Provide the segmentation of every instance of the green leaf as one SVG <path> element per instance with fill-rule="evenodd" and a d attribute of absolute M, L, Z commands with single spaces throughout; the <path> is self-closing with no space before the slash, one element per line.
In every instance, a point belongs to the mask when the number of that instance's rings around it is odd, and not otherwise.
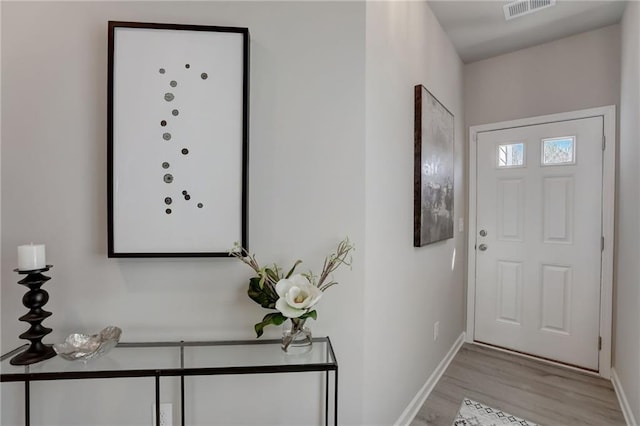
<path fill-rule="evenodd" d="M 268 289 L 263 287 L 260 285 L 261 279 L 258 277 L 254 277 L 249 280 L 249 288 L 247 292 L 248 296 L 257 303 L 261 305 L 262 307 L 270 309 L 275 309 L 275 304 L 277 300 Z"/>
<path fill-rule="evenodd" d="M 280 279 L 277 273 L 272 270 L 273 269 L 265 268 L 265 271 L 268 276 L 273 280 L 273 282 L 277 283 Z"/>
<path fill-rule="evenodd" d="M 301 263 L 302 263 L 302 260 L 297 260 L 295 263 L 286 275 L 286 276 L 284 277 L 288 279 L 293 273 L 296 267 Z"/>
<path fill-rule="evenodd" d="M 304 314 L 297 318 L 302 319 L 304 319 L 311 318 L 315 320 L 317 320 L 317 312 L 318 311 L 314 310 Z"/>
<path fill-rule="evenodd" d="M 263 318 L 262 322 L 255 324 L 254 327 L 258 338 L 262 336 L 264 327 L 268 325 L 275 325 L 277 326 L 283 324 L 287 318 L 283 315 L 278 312 L 276 313 L 272 313 L 268 314 Z"/>

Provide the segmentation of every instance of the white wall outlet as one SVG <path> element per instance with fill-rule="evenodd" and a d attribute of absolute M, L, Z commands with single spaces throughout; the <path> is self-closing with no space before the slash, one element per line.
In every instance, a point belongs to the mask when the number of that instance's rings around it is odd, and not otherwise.
<path fill-rule="evenodd" d="M 460 217 L 459 220 L 458 224 L 459 226 L 459 231 L 460 233 L 464 232 L 464 218 Z"/>
<path fill-rule="evenodd" d="M 437 341 L 439 334 L 439 321 L 437 321 L 434 323 L 433 330 L 433 340 L 436 341 Z"/>
<path fill-rule="evenodd" d="M 160 403 L 160 426 L 173 426 L 173 422 L 172 403 Z M 156 426 L 156 405 L 152 403 L 152 426 Z"/>

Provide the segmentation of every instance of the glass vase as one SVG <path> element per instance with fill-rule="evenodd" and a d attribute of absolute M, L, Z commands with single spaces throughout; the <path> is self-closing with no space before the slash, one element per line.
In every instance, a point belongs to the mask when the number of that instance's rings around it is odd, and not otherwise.
<path fill-rule="evenodd" d="M 284 327 L 281 348 L 285 353 L 294 355 L 299 354 L 303 354 L 311 351 L 312 345 L 312 334 L 309 328 L 305 327 L 305 323 L 306 319 L 291 318 L 290 321 L 286 322 Z"/>

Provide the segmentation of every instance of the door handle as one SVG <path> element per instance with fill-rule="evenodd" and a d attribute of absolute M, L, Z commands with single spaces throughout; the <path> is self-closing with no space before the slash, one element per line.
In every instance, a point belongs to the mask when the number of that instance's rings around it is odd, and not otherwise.
<path fill-rule="evenodd" d="M 486 251 L 488 247 L 487 246 L 486 244 L 480 244 L 478 247 L 480 251 Z"/>

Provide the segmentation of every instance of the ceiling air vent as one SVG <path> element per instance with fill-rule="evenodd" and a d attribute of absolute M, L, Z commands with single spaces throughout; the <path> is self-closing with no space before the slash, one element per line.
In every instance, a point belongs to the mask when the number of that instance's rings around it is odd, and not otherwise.
<path fill-rule="evenodd" d="M 507 20 L 526 15 L 543 9 L 549 7 L 556 5 L 556 0 L 518 0 L 509 3 L 503 6 L 505 18 Z"/>

